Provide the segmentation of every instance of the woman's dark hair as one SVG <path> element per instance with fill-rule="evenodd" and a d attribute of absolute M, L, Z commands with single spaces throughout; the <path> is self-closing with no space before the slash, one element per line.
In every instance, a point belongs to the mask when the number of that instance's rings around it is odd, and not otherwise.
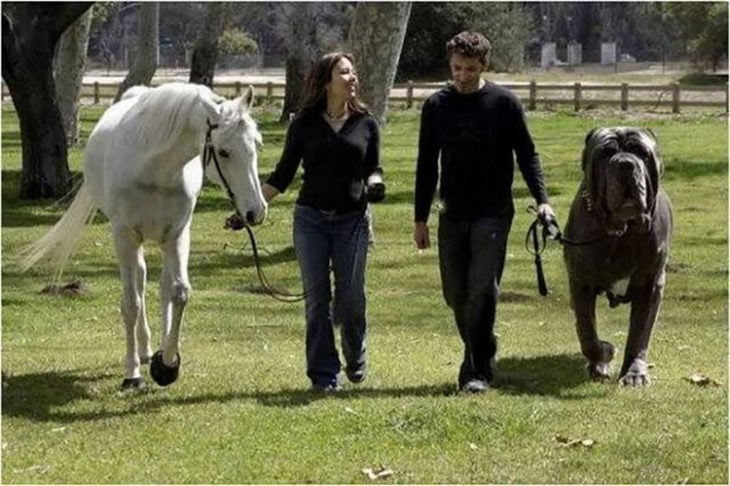
<path fill-rule="evenodd" d="M 319 112 L 326 109 L 326 92 L 325 88 L 326 84 L 330 82 L 333 68 L 344 58 L 352 62 L 354 70 L 354 60 L 351 54 L 340 52 L 333 52 L 324 55 L 312 66 L 305 80 L 304 92 L 299 105 L 298 115 L 303 115 L 315 112 Z M 352 112 L 367 113 L 367 106 L 356 96 L 348 101 L 348 109 Z"/>
<path fill-rule="evenodd" d="M 463 56 L 471 58 L 478 58 L 485 67 L 488 65 L 491 48 L 491 43 L 486 37 L 479 33 L 468 31 L 463 31 L 450 39 L 446 44 L 447 56 L 450 61 L 452 53 L 457 53 Z"/>

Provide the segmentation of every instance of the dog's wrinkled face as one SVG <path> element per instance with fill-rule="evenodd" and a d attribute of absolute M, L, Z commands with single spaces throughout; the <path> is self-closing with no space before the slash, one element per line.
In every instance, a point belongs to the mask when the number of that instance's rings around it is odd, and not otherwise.
<path fill-rule="evenodd" d="M 618 232 L 624 231 L 629 223 L 635 223 L 646 231 L 651 220 L 650 216 L 662 169 L 656 141 L 651 132 L 640 128 L 612 127 L 593 130 L 587 135 L 583 156 L 583 167 L 588 188 L 600 217 L 604 220 L 607 230 Z"/>

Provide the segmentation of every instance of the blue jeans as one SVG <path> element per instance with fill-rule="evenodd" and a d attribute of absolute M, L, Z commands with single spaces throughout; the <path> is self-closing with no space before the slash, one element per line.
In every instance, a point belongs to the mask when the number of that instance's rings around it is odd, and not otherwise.
<path fill-rule="evenodd" d="M 456 323 L 464 345 L 464 356 L 459 375 L 459 387 L 474 378 L 491 382 L 493 378 L 491 362 L 497 352 L 497 342 L 494 329 L 499 286 L 504 266 L 508 237 L 512 219 L 511 215 L 498 218 L 485 217 L 470 221 L 452 219 L 442 214 L 439 219 L 438 240 L 440 271 L 444 298 L 447 304 L 453 311 Z"/>
<path fill-rule="evenodd" d="M 341 324 L 341 345 L 346 364 L 350 369 L 358 369 L 366 360 L 366 320 L 365 273 L 368 245 L 368 213 L 356 212 L 344 214 L 331 214 L 298 204 L 294 211 L 293 234 L 294 245 L 301 272 L 305 295 L 307 375 L 314 385 L 336 385 L 341 366 L 335 342 L 333 324 Z M 332 300 L 331 269 L 334 275 L 334 298 Z"/>

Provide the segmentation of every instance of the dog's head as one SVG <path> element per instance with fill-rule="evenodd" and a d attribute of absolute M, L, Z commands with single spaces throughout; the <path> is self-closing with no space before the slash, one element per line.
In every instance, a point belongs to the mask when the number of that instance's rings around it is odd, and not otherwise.
<path fill-rule="evenodd" d="M 651 131 L 643 128 L 618 127 L 592 129 L 586 137 L 582 160 L 586 188 L 592 197 L 596 211 L 609 232 L 619 232 L 624 231 L 629 223 L 638 224 L 641 229 L 648 230 L 663 167 L 655 137 Z"/>

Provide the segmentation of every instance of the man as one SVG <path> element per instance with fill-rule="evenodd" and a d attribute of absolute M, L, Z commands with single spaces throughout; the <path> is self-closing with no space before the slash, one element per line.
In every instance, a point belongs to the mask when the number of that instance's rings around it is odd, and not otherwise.
<path fill-rule="evenodd" d="M 475 393 L 485 392 L 493 378 L 493 363 L 497 348 L 494 326 L 499 285 L 504 265 L 508 236 L 514 214 L 514 205 L 511 192 L 514 174 L 514 154 L 523 177 L 538 206 L 538 216 L 546 222 L 555 217 L 548 199 L 538 156 L 526 125 L 520 101 L 509 91 L 483 79 L 481 75 L 487 68 L 491 44 L 483 35 L 467 31 L 454 36 L 446 45 L 452 83 L 427 99 L 422 110 L 415 188 L 415 216 L 414 241 L 418 249 L 428 249 L 430 242 L 427 222 L 436 187 L 439 182 L 440 206 L 438 234 L 439 260 L 443 294 L 447 305 L 453 310 L 457 326 L 464 345 L 464 355 L 458 378 L 459 390 Z"/>

